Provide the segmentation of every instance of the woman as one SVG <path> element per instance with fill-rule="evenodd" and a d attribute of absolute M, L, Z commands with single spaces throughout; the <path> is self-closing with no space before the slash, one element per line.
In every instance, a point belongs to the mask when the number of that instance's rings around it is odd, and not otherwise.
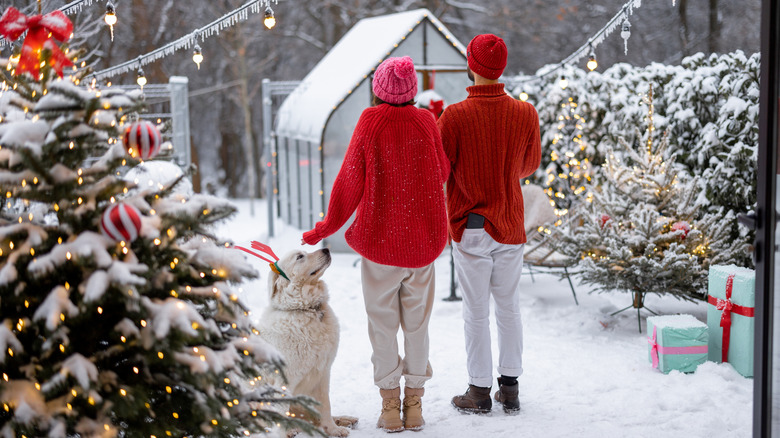
<path fill-rule="evenodd" d="M 303 242 L 312 245 L 337 232 L 357 209 L 355 220 L 345 234 L 347 243 L 362 256 L 362 285 L 368 320 L 368 329 L 373 352 L 374 383 L 380 388 L 382 411 L 376 426 L 390 432 L 422 429 L 424 424 L 421 407 L 424 384 L 433 374 L 428 360 L 429 345 L 428 327 L 435 291 L 433 263 L 447 243 L 447 222 L 443 186 L 449 174 L 449 163 L 444 153 L 438 128 L 430 111 L 414 107 L 414 97 L 417 92 L 417 76 L 411 57 L 387 58 L 376 70 L 373 79 L 374 105 L 361 114 L 340 171 L 334 183 L 326 216 L 314 229 L 303 234 Z M 396 338 L 399 326 L 403 329 L 405 358 L 399 356 Z M 405 385 L 403 407 L 400 398 L 400 380 L 403 375 Z"/>

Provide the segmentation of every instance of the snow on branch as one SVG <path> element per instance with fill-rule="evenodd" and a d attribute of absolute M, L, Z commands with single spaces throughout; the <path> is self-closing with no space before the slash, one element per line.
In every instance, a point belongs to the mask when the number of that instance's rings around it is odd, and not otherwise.
<path fill-rule="evenodd" d="M 13 322 L 7 318 L 0 326 L 0 364 L 5 363 L 6 353 L 10 349 L 18 353 L 24 351 L 23 345 L 21 343 L 16 337 L 13 332 Z"/>

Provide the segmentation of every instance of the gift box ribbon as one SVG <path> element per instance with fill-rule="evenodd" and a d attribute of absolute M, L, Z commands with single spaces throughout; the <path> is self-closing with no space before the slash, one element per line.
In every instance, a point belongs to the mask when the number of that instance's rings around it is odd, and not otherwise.
<path fill-rule="evenodd" d="M 732 313 L 748 317 L 754 317 L 754 308 L 734 304 L 731 300 L 733 287 L 734 273 L 728 276 L 726 284 L 726 296 L 725 300 L 714 297 L 712 295 L 708 296 L 708 303 L 714 305 L 717 309 L 722 311 L 720 325 L 723 329 L 722 342 L 722 362 L 727 362 L 730 340 L 731 318 Z"/>
<path fill-rule="evenodd" d="M 662 346 L 657 344 L 657 327 L 654 325 L 652 337 L 648 337 L 648 342 L 651 346 L 651 355 L 653 368 L 658 368 L 659 364 L 659 355 L 662 354 L 666 355 L 687 354 L 706 354 L 708 351 L 708 345 L 695 346 L 673 347 Z"/>

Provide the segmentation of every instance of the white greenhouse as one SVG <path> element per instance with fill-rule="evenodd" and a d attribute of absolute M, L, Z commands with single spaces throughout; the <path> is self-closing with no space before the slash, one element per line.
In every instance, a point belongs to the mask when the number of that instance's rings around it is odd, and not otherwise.
<path fill-rule="evenodd" d="M 467 96 L 466 87 L 471 84 L 466 75 L 466 48 L 426 8 L 411 11 L 365 19 L 355 25 L 312 70 L 282 104 L 279 110 L 275 126 L 277 159 L 279 213 L 285 222 L 304 230 L 310 229 L 324 216 L 328 203 L 330 190 L 341 165 L 353 131 L 362 111 L 369 106 L 372 98 L 371 81 L 374 70 L 386 57 L 411 56 L 418 73 L 419 91 L 433 89 L 444 98 L 445 105 L 463 100 Z M 349 251 L 344 239 L 345 225 L 339 233 L 326 240 L 327 246 L 336 251 Z"/>

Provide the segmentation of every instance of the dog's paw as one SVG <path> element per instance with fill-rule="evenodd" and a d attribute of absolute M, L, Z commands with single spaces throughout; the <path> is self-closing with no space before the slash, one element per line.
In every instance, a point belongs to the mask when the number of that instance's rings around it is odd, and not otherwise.
<path fill-rule="evenodd" d="M 329 436 L 336 437 L 345 437 L 349 435 L 350 431 L 346 427 L 337 426 L 335 425 L 330 427 L 323 426 L 322 428 L 325 433 Z"/>
<path fill-rule="evenodd" d="M 334 416 L 333 418 L 336 425 L 353 429 L 355 428 L 358 422 L 358 418 L 350 416 Z"/>

